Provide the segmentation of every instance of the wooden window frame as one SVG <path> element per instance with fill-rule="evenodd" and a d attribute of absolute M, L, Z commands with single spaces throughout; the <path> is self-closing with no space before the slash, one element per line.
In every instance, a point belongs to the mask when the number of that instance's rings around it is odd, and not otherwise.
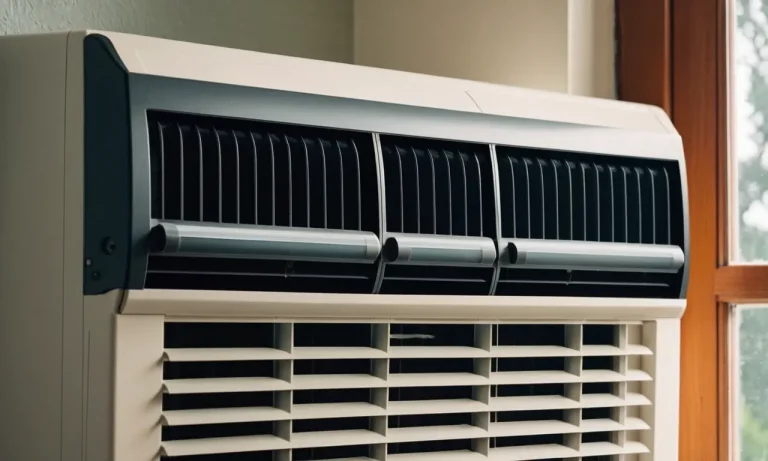
<path fill-rule="evenodd" d="M 728 461 L 730 457 L 728 333 L 729 303 L 758 303 L 768 301 L 768 266 L 728 266 L 728 168 L 728 14 L 729 0 L 616 0 L 617 62 L 617 84 L 620 99 L 657 105 L 666 110 L 683 139 L 687 168 L 691 230 L 691 267 L 687 309 L 682 322 L 679 460 L 684 461 Z"/>

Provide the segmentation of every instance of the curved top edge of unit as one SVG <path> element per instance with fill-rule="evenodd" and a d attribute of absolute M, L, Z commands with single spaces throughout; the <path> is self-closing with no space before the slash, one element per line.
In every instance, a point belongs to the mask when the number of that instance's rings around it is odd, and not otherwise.
<path fill-rule="evenodd" d="M 635 103 L 579 96 L 480 82 L 287 56 L 122 33 L 90 30 L 70 32 L 70 39 L 82 39 L 89 35 L 99 35 L 108 39 L 127 71 L 132 73 L 296 92 L 430 108 L 539 120 L 584 126 L 611 128 L 651 134 L 679 136 L 665 113 L 657 107 Z"/>

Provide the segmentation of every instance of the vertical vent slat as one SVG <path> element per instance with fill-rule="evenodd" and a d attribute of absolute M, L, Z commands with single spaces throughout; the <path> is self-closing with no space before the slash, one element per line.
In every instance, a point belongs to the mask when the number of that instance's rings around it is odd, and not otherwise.
<path fill-rule="evenodd" d="M 447 209 L 448 213 L 449 233 L 453 235 L 453 192 L 450 161 L 449 157 L 445 150 L 442 150 L 445 160 L 447 175 L 446 173 L 447 185 L 447 193 L 448 205 Z M 436 202 L 437 190 L 435 182 L 435 176 L 434 163 L 433 165 L 433 191 L 434 189 L 433 198 L 433 207 L 436 213 L 437 207 Z M 435 218 L 434 224 L 433 233 L 437 235 L 437 221 Z"/>
<path fill-rule="evenodd" d="M 149 111 L 148 115 L 151 179 L 151 218 L 156 219 L 191 221 L 211 224 L 273 226 L 366 232 L 381 236 L 378 171 L 372 134 L 299 126 L 155 111 Z M 265 259 L 257 260 L 207 256 L 181 257 L 168 254 L 151 254 L 149 260 L 146 286 L 155 288 L 372 293 L 376 278 L 377 265 L 369 263 L 316 262 L 299 258 L 289 261 Z"/>
<path fill-rule="evenodd" d="M 611 242 L 616 242 L 616 214 L 614 178 L 615 167 L 609 165 L 608 170 L 608 175 L 610 179 L 610 200 L 611 222 Z"/>
<path fill-rule="evenodd" d="M 639 213 L 641 240 L 642 243 L 651 244 L 655 244 L 655 205 L 654 186 L 650 169 L 642 166 L 637 166 L 636 171 L 638 179 L 638 194 L 640 197 L 640 209 Z"/>
<path fill-rule="evenodd" d="M 671 201 L 670 180 L 667 168 L 663 168 L 665 188 L 666 202 L 666 243 L 672 243 L 671 218 Z"/>
<path fill-rule="evenodd" d="M 311 217 L 311 197 L 310 193 L 311 189 L 310 168 L 310 158 L 309 149 L 308 149 L 306 140 L 303 136 L 301 139 L 304 150 L 305 166 L 305 187 L 306 199 L 305 203 L 306 213 L 306 227 L 310 227 L 312 222 Z"/>
<path fill-rule="evenodd" d="M 180 220 L 184 220 L 185 209 L 184 196 L 185 198 L 184 181 L 185 172 L 184 163 L 184 142 L 183 133 L 181 127 L 177 123 L 176 127 L 179 135 L 179 160 L 180 166 L 179 170 L 180 174 L 180 184 L 179 189 L 180 193 L 179 200 L 180 216 Z"/>
<path fill-rule="evenodd" d="M 565 167 L 568 172 L 568 189 L 569 211 L 569 240 L 576 240 L 574 233 L 574 222 L 575 218 L 574 209 L 574 195 L 575 191 L 572 172 L 571 163 L 566 160 Z"/>
<path fill-rule="evenodd" d="M 218 176 L 217 180 L 218 190 L 218 222 L 221 223 L 223 222 L 223 197 L 222 174 L 222 156 L 221 141 L 219 136 L 218 131 L 215 127 L 212 127 L 212 132 L 215 138 L 216 142 L 217 157 L 218 167 L 216 171 Z"/>
<path fill-rule="evenodd" d="M 399 192 L 400 202 L 399 206 L 400 214 L 400 232 L 406 232 L 405 227 L 405 217 L 404 212 L 405 208 L 404 195 L 403 167 L 401 154 L 399 149 L 395 146 L 395 155 L 397 159 L 398 165 L 399 183 Z"/>
<path fill-rule="evenodd" d="M 415 223 L 416 227 L 415 232 L 419 234 L 421 233 L 421 221 L 422 217 L 421 208 L 420 179 L 418 158 L 414 148 L 410 149 L 413 158 L 413 162 L 415 183 L 415 198 L 416 212 Z"/>
<path fill-rule="evenodd" d="M 199 127 L 195 125 L 195 129 L 197 137 L 199 156 L 199 221 L 205 221 L 204 212 L 205 195 L 204 178 L 204 173 L 205 169 L 204 166 L 203 143 L 201 131 Z"/>
<path fill-rule="evenodd" d="M 656 245 L 657 241 L 657 233 L 656 226 L 657 228 L 656 205 L 656 197 L 655 172 L 648 166 L 647 172 L 650 183 L 650 187 L 649 191 L 650 195 L 651 213 L 651 224 L 652 236 L 651 243 Z"/>
<path fill-rule="evenodd" d="M 287 153 L 287 166 L 288 170 L 287 177 L 288 184 L 287 188 L 288 194 L 288 226 L 293 228 L 293 217 L 294 213 L 293 200 L 293 177 L 292 152 L 290 143 L 286 134 L 284 136 L 284 140 Z M 343 201 L 342 203 L 342 211 L 343 209 Z M 343 200 L 343 194 L 342 196 L 342 202 Z"/>
<path fill-rule="evenodd" d="M 624 240 L 622 241 L 629 243 L 630 241 L 629 216 L 630 212 L 629 205 L 628 188 L 629 190 L 627 173 L 628 169 L 625 167 L 621 168 L 623 177 L 622 186 L 623 199 L 624 207 L 623 219 L 624 227 Z"/>
<path fill-rule="evenodd" d="M 637 213 L 637 217 L 638 221 L 637 225 L 638 231 L 638 241 L 643 243 L 643 222 L 642 211 L 643 207 L 642 200 L 642 192 L 640 172 L 639 168 L 634 168 L 635 178 L 636 176 L 637 194 L 638 206 Z"/>
<path fill-rule="evenodd" d="M 639 180 L 636 169 L 631 167 L 626 167 L 627 189 L 627 216 L 628 242 L 642 243 L 641 229 L 642 221 L 639 217 L 641 210 L 641 196 L 639 188 Z"/>
<path fill-rule="evenodd" d="M 362 202 L 361 185 L 361 181 L 360 160 L 358 151 L 357 146 L 354 140 L 351 140 L 351 146 L 354 153 L 355 159 L 357 194 L 357 230 L 362 230 Z"/>
<path fill-rule="evenodd" d="M 238 140 L 235 131 L 231 129 L 231 133 L 234 144 L 235 152 L 235 164 L 236 196 L 235 200 L 236 212 L 236 223 L 241 223 L 240 212 L 241 207 L 240 202 L 241 193 L 240 186 L 241 177 L 240 168 L 241 159 L 240 161 L 240 149 Z"/>
<path fill-rule="evenodd" d="M 611 167 L 611 183 L 613 188 L 612 207 L 614 215 L 614 228 L 612 241 L 617 242 L 623 242 L 624 240 L 626 230 L 623 218 L 625 214 L 625 204 L 621 193 L 624 184 L 620 166 L 616 167 Z"/>
<path fill-rule="evenodd" d="M 577 199 L 576 192 L 576 184 L 573 178 L 573 171 L 576 166 L 572 163 L 566 160 L 565 166 L 568 170 L 568 195 L 571 218 L 569 224 L 570 236 L 570 240 L 577 240 L 575 232 L 578 227 L 576 222 L 578 208 L 575 204 Z"/>
<path fill-rule="evenodd" d="M 536 238 L 532 233 L 532 229 L 531 222 L 535 219 L 533 219 L 531 203 L 532 196 L 531 185 L 531 178 L 528 165 L 530 160 L 523 158 L 521 162 L 525 169 L 525 181 L 524 185 L 526 188 L 526 192 L 525 196 L 527 201 L 527 238 Z"/>
<path fill-rule="evenodd" d="M 478 180 L 477 185 L 478 207 L 479 218 L 478 220 L 479 226 L 479 230 L 478 235 L 483 236 L 485 235 L 483 229 L 484 222 L 483 211 L 483 183 L 482 170 L 480 165 L 480 161 L 477 154 L 473 154 L 474 159 L 477 170 Z M 489 183 L 491 182 L 491 178 L 487 178 Z M 461 155 L 460 151 L 459 153 L 460 157 Z"/>
<path fill-rule="evenodd" d="M 164 220 L 166 216 L 165 208 L 166 174 L 165 161 L 166 155 L 165 151 L 164 128 L 162 124 L 158 123 L 158 127 L 160 140 L 160 179 L 161 183 L 160 188 L 160 209 L 159 214 Z"/>
<path fill-rule="evenodd" d="M 558 181 L 558 168 L 555 160 L 551 158 L 550 162 L 552 166 L 552 173 L 554 180 L 554 193 L 552 196 L 555 206 L 554 205 L 555 231 L 555 239 L 560 240 L 561 236 L 560 231 L 560 204 L 561 200 L 560 195 L 560 189 Z"/>
<path fill-rule="evenodd" d="M 535 163 L 538 165 L 540 186 L 541 208 L 541 234 L 542 238 L 547 238 L 547 225 L 546 221 L 547 209 L 545 178 L 544 177 L 544 167 L 543 162 L 538 158 Z"/>
<path fill-rule="evenodd" d="M 464 235 L 467 236 L 469 235 L 469 227 L 468 210 L 469 206 L 468 197 L 468 181 L 465 163 L 464 162 L 461 153 L 458 153 L 457 155 L 459 162 L 461 166 L 463 185 L 463 201 L 462 203 L 464 219 Z"/>
<path fill-rule="evenodd" d="M 323 210 L 323 228 L 326 229 L 328 228 L 328 202 L 327 187 L 328 183 L 327 164 L 325 150 L 323 142 L 318 138 L 318 144 L 320 148 L 320 152 L 322 161 L 322 175 L 323 180 L 322 184 Z"/>
<path fill-rule="evenodd" d="M 275 151 L 273 137 L 271 134 L 267 134 L 267 138 L 269 143 L 269 148 L 271 163 L 270 162 L 271 170 L 271 192 L 270 196 L 271 200 L 271 221 L 270 225 L 277 225 L 276 220 L 276 202 L 275 204 L 276 197 L 275 164 Z"/>
<path fill-rule="evenodd" d="M 239 150 L 235 133 L 232 130 L 223 128 L 215 128 L 215 132 L 217 143 L 217 148 L 220 152 L 219 186 L 221 191 L 220 208 L 221 222 L 234 223 L 238 223 L 239 219 L 239 202 L 240 198 L 239 181 Z"/>
<path fill-rule="evenodd" d="M 337 141 L 336 144 L 339 160 L 339 165 L 340 183 L 339 181 L 340 188 L 340 192 L 339 196 L 340 200 L 340 229 L 345 229 L 345 207 L 344 178 L 344 162 L 342 150 L 341 145 L 339 141 Z"/>
<path fill-rule="evenodd" d="M 585 233 L 585 240 L 592 241 L 599 241 L 599 222 L 600 218 L 599 197 L 599 188 L 598 173 L 594 163 L 584 164 L 585 188 L 585 222 L 586 226 Z"/>
<path fill-rule="evenodd" d="M 595 181 L 594 182 L 595 193 L 594 204 L 596 218 L 595 228 L 596 232 L 595 241 L 601 241 L 601 205 L 600 182 L 600 168 L 594 162 L 592 166 L 594 170 Z"/>
<path fill-rule="evenodd" d="M 512 231 L 512 235 L 515 239 L 518 236 L 517 231 L 517 216 L 515 174 L 513 162 L 511 157 L 507 157 L 507 160 L 509 168 L 509 184 L 510 182 L 509 194 L 502 194 L 502 201 L 510 204 L 507 206 L 511 213 L 502 213 L 502 220 L 505 222 L 511 222 Z"/>
<path fill-rule="evenodd" d="M 254 223 L 259 223 L 259 193 L 258 189 L 259 185 L 259 151 L 257 146 L 256 139 L 253 132 L 248 131 L 251 140 L 253 152 L 253 193 L 254 203 L 253 207 L 254 217 Z"/>
<path fill-rule="evenodd" d="M 600 223 L 599 228 L 600 236 L 599 240 L 605 242 L 614 242 L 613 227 L 614 216 L 613 209 L 613 190 L 611 184 L 611 176 L 610 165 L 599 163 L 596 166 L 598 172 L 600 192 L 599 202 L 600 214 Z"/>
<path fill-rule="evenodd" d="M 587 177 L 586 168 L 585 164 L 580 162 L 581 176 L 582 180 L 581 184 L 582 188 L 582 202 L 581 202 L 583 213 L 583 227 L 582 240 L 588 240 L 587 231 L 587 211 L 588 207 L 587 198 Z"/>

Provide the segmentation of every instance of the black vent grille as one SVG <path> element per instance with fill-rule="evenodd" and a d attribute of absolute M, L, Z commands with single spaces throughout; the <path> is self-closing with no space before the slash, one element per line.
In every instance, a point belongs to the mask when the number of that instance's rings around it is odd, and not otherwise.
<path fill-rule="evenodd" d="M 496 218 L 493 187 L 494 179 L 489 146 L 390 136 L 381 136 L 381 144 L 385 183 L 386 232 L 393 233 L 496 238 Z M 386 265 L 381 293 L 432 294 L 489 294 L 493 269 L 430 266 L 426 267 Z"/>
<path fill-rule="evenodd" d="M 657 160 L 568 153 L 497 146 L 500 192 L 502 238 L 536 239 L 671 245 L 684 246 L 684 229 L 679 166 L 676 162 Z M 504 268 L 500 276 L 497 295 L 528 295 L 543 294 L 569 296 L 673 297 L 680 295 L 680 274 L 636 273 L 540 270 Z"/>
<path fill-rule="evenodd" d="M 372 136 L 368 134 L 221 118 L 194 116 L 163 112 L 148 112 L 151 173 L 151 216 L 155 219 L 195 222 L 367 231 L 380 235 L 378 185 Z M 146 286 L 154 288 L 295 291 L 371 292 L 376 272 L 374 265 L 315 263 L 300 261 L 262 261 L 209 258 L 171 257 L 151 256 Z M 344 283 L 328 283 L 329 279 Z"/>

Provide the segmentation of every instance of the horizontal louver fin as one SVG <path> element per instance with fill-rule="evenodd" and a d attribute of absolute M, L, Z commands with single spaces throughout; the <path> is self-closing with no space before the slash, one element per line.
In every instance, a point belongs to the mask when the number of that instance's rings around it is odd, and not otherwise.
<path fill-rule="evenodd" d="M 410 453 L 392 454 L 388 455 L 387 459 L 395 461 L 476 461 L 485 460 L 488 458 L 484 455 L 479 453 L 466 450 L 459 451 L 439 452 L 415 453 Z"/>
<path fill-rule="evenodd" d="M 640 367 L 644 357 L 655 352 L 637 341 L 642 325 L 579 324 L 460 324 L 200 323 L 166 323 L 165 340 L 162 446 L 167 461 L 204 454 L 214 461 L 223 461 L 237 452 L 244 456 L 315 461 L 359 459 L 440 460 L 485 458 L 547 460 L 560 457 L 606 456 L 646 452 L 644 445 L 631 441 L 642 431 L 651 430 L 638 409 L 653 403 L 641 390 L 640 382 L 654 379 Z"/>
<path fill-rule="evenodd" d="M 627 454 L 640 454 L 649 452 L 648 448 L 638 442 L 628 442 L 623 447 L 609 442 L 595 442 L 583 444 L 581 450 L 576 450 L 560 445 L 555 444 L 539 446 L 520 446 L 499 448 L 491 449 L 489 458 L 510 461 L 548 461 L 552 459 L 569 458 L 576 458 L 582 456 L 607 456 Z"/>
<path fill-rule="evenodd" d="M 494 191 L 494 179 L 489 146 L 381 135 L 381 152 L 384 169 L 386 222 L 385 257 L 389 263 L 385 266 L 381 292 L 412 294 L 489 294 L 495 258 L 496 217 Z"/>
<path fill-rule="evenodd" d="M 293 416 L 287 412 L 276 408 L 265 408 L 237 407 L 239 408 L 215 409 L 204 409 L 184 410 L 166 411 L 163 415 L 163 424 L 167 426 L 181 426 L 214 424 L 249 422 L 274 421 L 289 419 Z"/>
<path fill-rule="evenodd" d="M 255 377 L 253 378 L 218 378 L 196 379 L 177 379 L 164 382 L 164 392 L 170 394 L 193 394 L 216 393 L 253 392 L 262 391 L 289 390 L 292 384 L 278 379 L 261 377 Z"/>
<path fill-rule="evenodd" d="M 470 399 L 437 399 L 435 400 L 419 400 L 397 401 L 389 402 L 387 409 L 387 414 L 392 415 L 443 414 L 460 413 L 468 413 L 488 411 L 490 407 L 485 403 Z"/>
<path fill-rule="evenodd" d="M 358 430 L 349 430 L 327 431 L 293 433 L 291 439 L 291 443 L 294 448 L 315 448 L 367 444 L 383 443 L 387 441 L 383 435 L 367 430 L 360 429 Z"/>
<path fill-rule="evenodd" d="M 272 239 L 246 249 L 247 258 L 231 258 L 232 246 L 202 252 L 196 240 L 191 247 L 200 255 L 180 257 L 166 252 L 150 257 L 146 286 L 156 288 L 194 288 L 233 290 L 372 292 L 377 268 L 373 261 L 366 263 L 318 262 L 317 255 L 328 253 L 329 245 L 321 231 L 334 238 L 336 232 L 375 237 L 380 234 L 377 168 L 371 134 L 163 112 L 149 112 L 151 184 L 151 217 L 159 221 L 216 229 L 238 226 L 239 232 L 253 232 L 255 237 Z M 303 258 L 299 247 L 280 251 L 281 230 L 285 230 L 287 240 L 295 242 L 293 234 L 305 230 L 307 256 Z"/>
<path fill-rule="evenodd" d="M 683 200 L 678 163 L 652 159 L 640 159 L 496 146 L 501 213 L 502 266 L 496 294 L 509 295 L 606 296 L 629 297 L 678 297 L 682 275 L 677 273 L 684 245 Z M 559 259 L 551 255 L 543 255 L 549 265 L 507 262 L 510 257 L 517 257 L 516 251 L 525 252 L 525 242 L 560 242 L 556 254 L 568 254 L 568 244 L 583 257 L 575 254 Z M 521 242 L 522 248 L 505 248 L 504 239 Z M 657 260 L 651 261 L 649 255 L 657 254 Z"/>
<path fill-rule="evenodd" d="M 166 441 L 162 443 L 162 451 L 165 456 L 171 457 L 188 456 L 202 454 L 220 454 L 278 450 L 291 447 L 289 442 L 281 438 L 270 435 L 256 435 L 252 436 L 230 437 L 202 439 L 194 439 L 170 441 Z"/>

